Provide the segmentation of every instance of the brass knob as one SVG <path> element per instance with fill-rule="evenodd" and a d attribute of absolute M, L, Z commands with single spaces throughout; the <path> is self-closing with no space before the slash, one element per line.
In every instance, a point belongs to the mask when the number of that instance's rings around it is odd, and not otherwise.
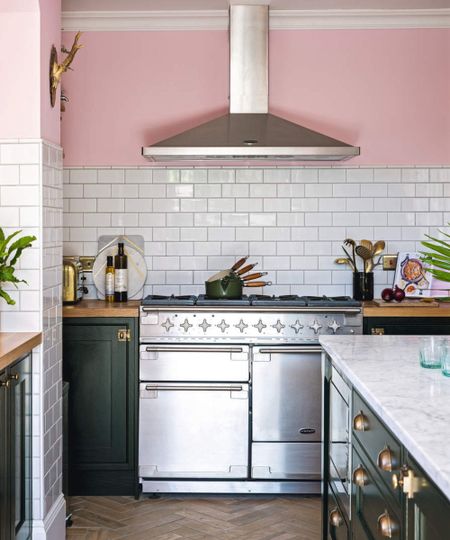
<path fill-rule="evenodd" d="M 377 522 L 378 530 L 383 538 L 392 538 L 398 534 L 399 530 L 399 525 L 389 514 L 386 509 L 385 512 L 379 516 Z"/>
<path fill-rule="evenodd" d="M 0 381 L 0 387 L 4 387 L 8 388 L 10 385 L 10 380 L 8 379 L 9 380 L 4 380 Z"/>
<path fill-rule="evenodd" d="M 340 527 L 343 523 L 343 519 L 341 514 L 337 507 L 335 507 L 335 508 L 331 510 L 329 517 L 330 524 L 334 527 Z"/>
<path fill-rule="evenodd" d="M 353 471 L 353 481 L 357 486 L 362 487 L 368 484 L 369 482 L 368 476 L 366 471 L 361 464 Z"/>
<path fill-rule="evenodd" d="M 392 472 L 392 470 L 396 468 L 397 464 L 394 454 L 390 448 L 386 445 L 383 450 L 379 452 L 377 460 L 378 467 L 382 470 L 388 472 Z"/>
<path fill-rule="evenodd" d="M 8 380 L 11 381 L 18 381 L 19 379 L 19 375 L 18 373 L 14 373 L 14 374 L 9 375 Z"/>
<path fill-rule="evenodd" d="M 356 431 L 367 431 L 369 428 L 369 423 L 367 418 L 363 413 L 361 410 L 354 418 L 353 421 L 353 426 Z"/>
<path fill-rule="evenodd" d="M 398 489 L 403 483 L 402 479 L 396 474 L 393 474 L 392 479 L 392 485 L 394 489 Z"/>

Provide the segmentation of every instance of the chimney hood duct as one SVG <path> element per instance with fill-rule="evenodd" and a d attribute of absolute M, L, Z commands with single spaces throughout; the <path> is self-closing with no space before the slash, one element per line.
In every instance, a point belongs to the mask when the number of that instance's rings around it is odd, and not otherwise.
<path fill-rule="evenodd" d="M 211 160 L 218 161 L 254 160 L 259 161 L 332 161 L 345 160 L 360 154 L 359 148 L 329 137 L 268 113 L 268 44 L 269 10 L 268 5 L 231 5 L 230 10 L 230 113 L 142 149 L 142 155 L 150 160 L 160 162 Z"/>

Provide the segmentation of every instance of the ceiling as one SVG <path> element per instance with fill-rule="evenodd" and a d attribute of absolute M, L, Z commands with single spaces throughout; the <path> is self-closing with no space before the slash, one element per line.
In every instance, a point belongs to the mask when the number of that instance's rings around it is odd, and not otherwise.
<path fill-rule="evenodd" d="M 233 4 L 269 4 L 271 9 L 288 10 L 368 9 L 437 9 L 450 7 L 450 0 L 239 0 L 230 0 Z M 205 10 L 223 10 L 228 8 L 229 0 L 62 0 L 63 11 L 130 11 Z"/>

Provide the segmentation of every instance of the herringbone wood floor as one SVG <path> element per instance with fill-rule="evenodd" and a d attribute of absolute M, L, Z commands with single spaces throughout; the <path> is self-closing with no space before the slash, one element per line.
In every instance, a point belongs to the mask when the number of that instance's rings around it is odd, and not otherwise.
<path fill-rule="evenodd" d="M 67 529 L 67 539 L 76 540 L 184 540 L 318 540 L 320 536 L 320 499 L 316 497 L 280 497 L 258 496 L 251 497 L 221 496 L 195 497 L 166 496 L 156 499 L 144 497 L 137 501 L 131 497 L 70 497 L 69 508 L 73 515 L 73 526 Z"/>

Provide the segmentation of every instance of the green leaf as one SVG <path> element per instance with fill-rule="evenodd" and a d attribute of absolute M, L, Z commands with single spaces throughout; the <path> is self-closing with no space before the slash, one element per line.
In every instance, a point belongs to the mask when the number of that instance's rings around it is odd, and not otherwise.
<path fill-rule="evenodd" d="M 450 248 L 437 245 L 433 244 L 429 242 L 421 242 L 423 246 L 424 246 L 434 251 L 436 251 L 449 257 L 450 259 Z"/>
<path fill-rule="evenodd" d="M 0 242 L 2 242 L 5 238 L 4 232 L 2 228 L 0 226 Z"/>
<path fill-rule="evenodd" d="M 0 288 L 0 297 L 4 298 L 9 305 L 15 305 L 16 302 L 10 297 L 8 293 Z"/>
<path fill-rule="evenodd" d="M 428 272 L 438 279 L 444 282 L 450 282 L 450 272 L 446 272 L 441 270 L 437 270 L 432 268 L 433 269 L 428 269 Z"/>

